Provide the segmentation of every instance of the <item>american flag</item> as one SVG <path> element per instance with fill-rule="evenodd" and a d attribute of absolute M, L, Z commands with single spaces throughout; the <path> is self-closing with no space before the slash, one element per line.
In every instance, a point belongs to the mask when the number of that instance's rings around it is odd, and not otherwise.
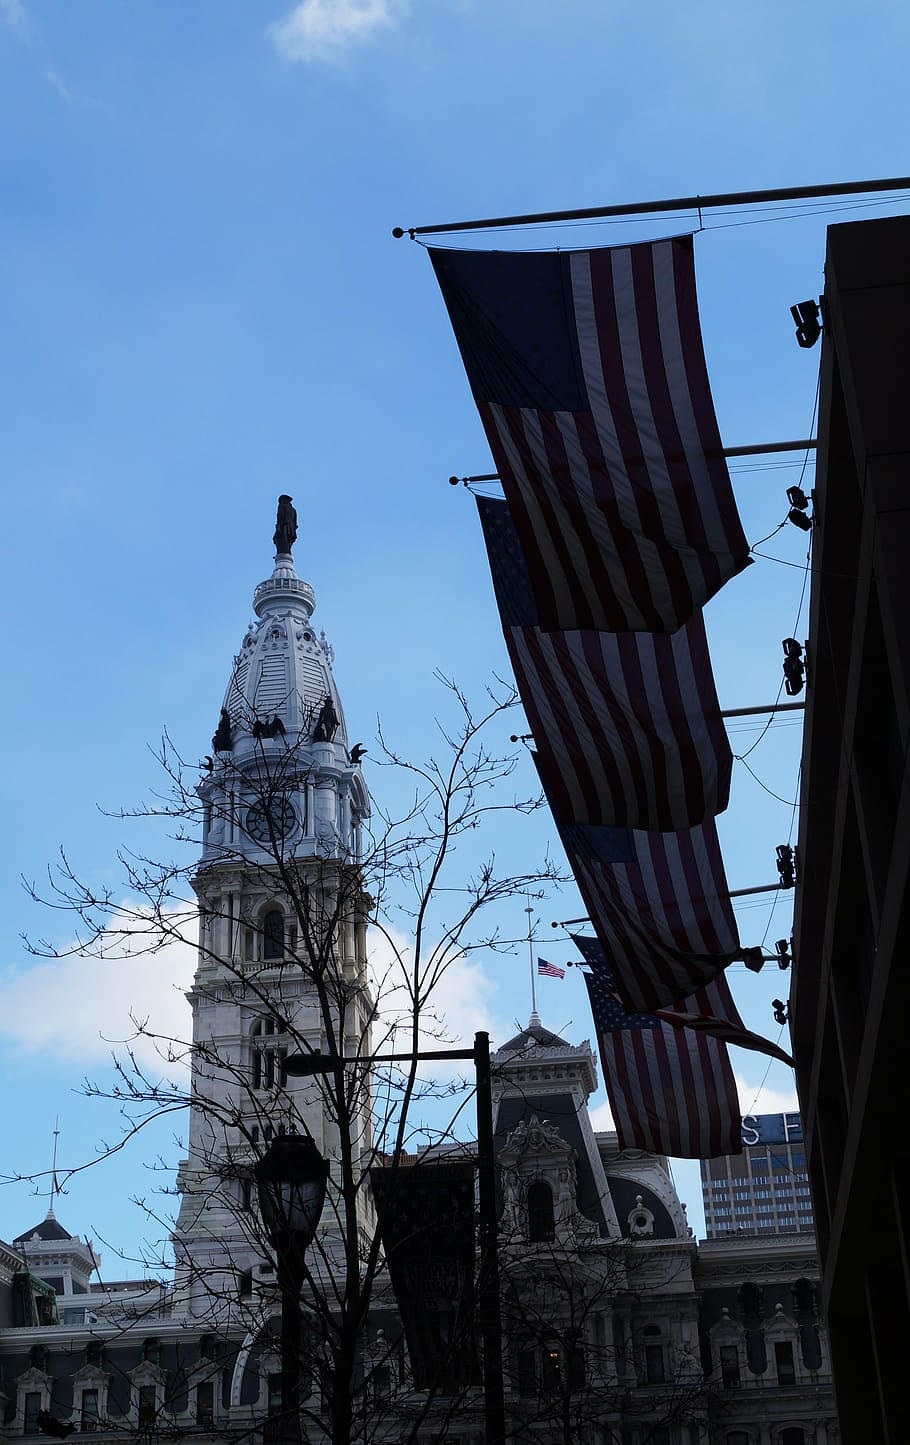
<path fill-rule="evenodd" d="M 706 1032 L 727 1043 L 771 1056 L 794 1068 L 794 1062 L 791 1056 L 776 1043 L 747 1029 L 738 1012 L 724 973 L 719 973 L 716 978 L 692 996 L 667 1008 L 655 1009 L 654 1017 L 674 1028 Z M 582 954 L 582 958 L 595 974 L 606 978 L 615 993 L 615 979 L 608 958 L 597 939 L 573 934 L 573 940 Z"/>
<path fill-rule="evenodd" d="M 542 254 L 431 249 L 431 257 L 475 398 L 528 562 L 540 626 L 544 629 L 673 632 L 749 562 L 749 549 L 737 514 L 710 392 L 698 318 L 692 237 L 681 237 L 631 247 Z"/>
<path fill-rule="evenodd" d="M 560 979 L 564 978 L 566 970 L 562 967 L 556 965 L 538 957 L 538 976 L 552 977 Z"/>
<path fill-rule="evenodd" d="M 725 1044 L 707 1032 L 674 1027 L 655 1014 L 625 1012 L 613 991 L 608 972 L 585 975 L 597 1035 L 607 1090 L 621 1148 L 634 1148 L 686 1158 L 707 1158 L 742 1152 L 741 1120 L 735 1082 Z M 699 993 L 684 1001 L 687 1010 L 697 1013 L 702 1003 Z"/>
<path fill-rule="evenodd" d="M 670 833 L 572 826 L 560 827 L 560 836 L 594 929 L 607 958 L 622 1004 L 635 1011 L 667 1007 L 711 981 L 741 950 L 713 818 L 693 829 Z"/>
<path fill-rule="evenodd" d="M 538 626 L 535 604 L 519 539 L 506 501 L 478 497 L 478 506 L 503 628 L 518 688 L 538 751 L 538 765 L 557 821 L 663 830 L 686 828 L 727 807 L 733 756 L 720 713 L 702 616 L 698 614 L 672 636 L 592 631 L 544 632 Z"/>

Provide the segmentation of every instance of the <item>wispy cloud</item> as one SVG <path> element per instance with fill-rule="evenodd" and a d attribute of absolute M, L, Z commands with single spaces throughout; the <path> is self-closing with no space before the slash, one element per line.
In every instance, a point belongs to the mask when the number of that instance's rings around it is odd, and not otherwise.
<path fill-rule="evenodd" d="M 30 18 L 21 0 L 0 0 L 0 21 L 20 38 L 24 40 L 29 38 L 31 31 Z"/>
<path fill-rule="evenodd" d="M 86 106 L 109 113 L 111 108 L 107 103 L 94 97 L 75 93 L 53 65 L 46 65 L 42 72 L 43 77 L 47 82 L 68 105 Z"/>
<path fill-rule="evenodd" d="M 269 27 L 269 33 L 278 51 L 288 60 L 294 62 L 322 61 L 335 62 L 342 60 L 352 48 L 370 41 L 382 32 L 395 28 L 409 8 L 409 0 L 300 0 L 282 20 Z"/>

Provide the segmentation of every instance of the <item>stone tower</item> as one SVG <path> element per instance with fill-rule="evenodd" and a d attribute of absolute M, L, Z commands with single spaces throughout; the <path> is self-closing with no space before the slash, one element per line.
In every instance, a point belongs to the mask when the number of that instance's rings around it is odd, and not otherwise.
<path fill-rule="evenodd" d="M 373 1003 L 366 975 L 366 898 L 360 872 L 363 831 L 370 803 L 356 750 L 350 750 L 341 700 L 332 674 L 333 650 L 313 628 L 314 592 L 295 572 L 291 549 L 297 530 L 291 498 L 281 498 L 274 570 L 254 591 L 251 621 L 233 663 L 212 748 L 198 792 L 203 855 L 193 884 L 199 903 L 199 957 L 190 998 L 193 1010 L 192 1099 L 188 1153 L 177 1176 L 181 1202 L 174 1238 L 177 1288 L 185 1313 L 220 1317 L 241 1301 L 256 1301 L 260 1274 L 271 1275 L 258 1223 L 251 1167 L 276 1132 L 308 1133 L 339 1178 L 341 1145 L 325 1080 L 288 1078 L 283 1066 L 286 1053 L 334 1052 L 348 1057 L 369 1054 Z M 337 1219 L 330 1192 L 316 1251 L 330 1270 Z M 368 1095 L 353 1123 L 352 1167 L 370 1142 Z"/>

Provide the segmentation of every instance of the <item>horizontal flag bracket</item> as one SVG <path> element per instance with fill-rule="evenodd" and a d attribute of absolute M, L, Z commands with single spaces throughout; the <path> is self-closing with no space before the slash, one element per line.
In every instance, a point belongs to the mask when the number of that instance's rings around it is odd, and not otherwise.
<path fill-rule="evenodd" d="M 727 718 L 762 715 L 788 711 L 805 711 L 805 702 L 776 702 L 772 704 L 730 709 L 722 709 L 720 714 L 722 718 Z"/>
<path fill-rule="evenodd" d="M 470 230 L 593 219 L 603 219 L 678 211 L 698 211 L 781 201 L 795 201 L 910 189 L 910 177 L 902 178 L 889 178 L 762 190 L 683 197 L 636 203 L 479 219 L 403 228 L 398 225 L 392 229 L 392 237 L 399 239 L 407 235 L 413 240 L 420 235 Z"/>
<path fill-rule="evenodd" d="M 725 458 L 741 457 L 817 449 L 817 438 L 809 438 L 789 441 L 742 445 L 722 449 L 721 453 Z M 451 486 L 467 486 L 474 483 L 500 481 L 499 473 L 488 473 L 460 476 L 453 474 L 447 479 Z"/>

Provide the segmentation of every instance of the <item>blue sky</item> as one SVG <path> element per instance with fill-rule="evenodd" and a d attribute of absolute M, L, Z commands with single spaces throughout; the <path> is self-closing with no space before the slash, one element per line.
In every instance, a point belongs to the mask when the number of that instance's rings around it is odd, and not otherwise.
<path fill-rule="evenodd" d="M 84 1160 L 117 1123 L 78 1095 L 80 1077 L 105 1068 L 106 1037 L 123 1036 L 129 1002 L 179 1010 L 180 965 L 96 973 L 88 964 L 31 965 L 20 932 L 65 938 L 65 921 L 36 911 L 17 879 L 40 876 L 62 843 L 83 872 L 112 883 L 122 827 L 97 811 L 141 798 L 157 781 L 150 751 L 165 724 L 189 757 L 205 753 L 255 584 L 269 571 L 276 494 L 292 492 L 300 515 L 297 569 L 314 584 L 352 731 L 369 744 L 377 719 L 406 753 L 430 748 L 437 667 L 475 691 L 506 664 L 472 501 L 447 475 L 489 470 L 488 453 L 426 257 L 417 245 L 390 239 L 391 226 L 658 197 L 893 175 L 906 171 L 908 10 L 888 0 L 856 8 L 842 3 L 649 4 L 523 0 L 246 0 L 76 0 L 0 0 L 0 473 L 4 486 L 2 575 L 7 592 L 7 701 L 1 720 L 4 761 L 2 1088 L 9 1101 L 0 1173 L 42 1167 L 59 1111 L 63 1163 Z M 697 254 L 705 342 L 722 433 L 728 444 L 806 436 L 813 412 L 818 354 L 796 348 L 788 306 L 821 290 L 825 224 L 884 213 L 881 207 L 796 217 L 710 215 Z M 780 641 L 796 627 L 806 541 L 791 527 L 769 547 L 782 562 L 759 562 L 708 609 L 718 689 L 725 707 L 771 700 L 780 682 Z M 154 1186 L 156 1151 L 173 1158 L 169 1130 L 110 1165 L 78 1177 L 58 1211 L 70 1228 L 133 1248 L 143 1228 L 125 1200 Z M 793 815 L 737 765 L 731 808 L 720 824 L 731 888 L 772 880 L 774 847 L 788 836 Z M 526 1012 L 526 959 L 492 961 L 452 999 L 453 1019 L 473 1028 L 472 999 L 496 1036 Z M 785 514 L 784 490 L 799 472 L 775 469 L 733 475 L 748 536 L 764 537 Z M 689 220 L 480 237 L 470 244 L 514 246 L 609 244 L 690 227 Z M 795 798 L 799 727 L 779 727 L 748 758 L 764 784 L 786 801 Z M 591 1034 L 580 978 L 541 982 L 544 1020 L 578 1038 Z M 734 973 L 738 1001 L 753 1027 L 772 1030 L 768 999 L 788 981 Z M 11 1238 L 44 1210 L 21 1184 L 0 1187 L 0 1237 Z M 571 890 L 540 911 L 547 957 L 570 958 L 548 922 L 578 912 Z M 758 1111 L 791 1102 L 788 1071 L 773 1066 Z M 740 911 L 744 942 L 758 942 L 769 920 L 767 902 Z M 736 1059 L 750 1096 L 765 1072 L 757 1056 Z M 543 819 L 520 836 L 531 853 L 552 839 Z M 691 1166 L 679 1174 L 695 1222 L 699 1194 Z M 784 937 L 790 918 L 781 905 L 767 936 Z"/>

